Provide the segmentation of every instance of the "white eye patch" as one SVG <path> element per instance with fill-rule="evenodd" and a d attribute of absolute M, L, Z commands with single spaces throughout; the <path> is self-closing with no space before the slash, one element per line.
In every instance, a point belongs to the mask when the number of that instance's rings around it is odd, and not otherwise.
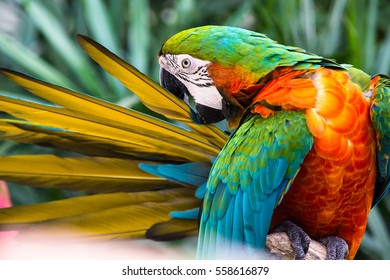
<path fill-rule="evenodd" d="M 198 59 L 186 54 L 175 55 L 167 54 L 168 55 L 161 56 L 159 60 L 161 66 L 166 70 L 172 74 L 185 85 L 189 93 L 194 99 L 195 103 L 221 110 L 222 108 L 222 97 L 216 88 L 208 72 L 208 66 L 211 62 L 210 61 Z"/>

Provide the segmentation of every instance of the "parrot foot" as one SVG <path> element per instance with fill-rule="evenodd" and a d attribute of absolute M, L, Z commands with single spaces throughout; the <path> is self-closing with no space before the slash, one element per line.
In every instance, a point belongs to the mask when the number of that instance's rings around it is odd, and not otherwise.
<path fill-rule="evenodd" d="M 295 254 L 297 260 L 302 260 L 305 258 L 307 251 L 308 253 L 309 245 L 311 240 L 308 234 L 300 227 L 290 221 L 287 220 L 276 226 L 272 232 L 285 232 L 288 236 L 294 250 Z"/>
<path fill-rule="evenodd" d="M 349 255 L 349 250 L 348 245 L 345 240 L 339 237 L 335 236 L 328 236 L 330 237 L 326 237 L 319 240 L 318 241 L 326 246 L 327 254 L 327 259 L 330 260 L 342 260 Z"/>

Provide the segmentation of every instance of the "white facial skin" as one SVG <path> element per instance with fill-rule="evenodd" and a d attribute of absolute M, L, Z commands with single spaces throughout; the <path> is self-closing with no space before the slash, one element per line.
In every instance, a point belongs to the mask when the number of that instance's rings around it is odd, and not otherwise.
<path fill-rule="evenodd" d="M 216 109 L 222 110 L 222 97 L 209 76 L 207 68 L 211 61 L 208 61 L 197 59 L 189 55 L 182 54 L 178 55 L 172 55 L 168 54 L 160 57 L 159 60 L 160 66 L 169 72 L 182 82 L 186 87 L 196 103 Z"/>

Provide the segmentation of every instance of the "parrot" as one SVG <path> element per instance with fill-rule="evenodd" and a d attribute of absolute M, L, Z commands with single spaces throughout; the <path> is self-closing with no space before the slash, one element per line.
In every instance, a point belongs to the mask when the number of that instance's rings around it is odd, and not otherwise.
<path fill-rule="evenodd" d="M 148 238 L 154 240 L 172 240 L 198 235 L 197 258 L 254 258 L 264 246 L 266 236 L 269 231 L 287 231 L 298 258 L 304 258 L 311 236 L 327 245 L 328 258 L 353 259 L 363 237 L 370 210 L 389 190 L 389 78 L 384 75 L 370 76 L 349 65 L 343 65 L 295 47 L 281 45 L 262 34 L 240 28 L 224 26 L 204 26 L 179 32 L 164 43 L 159 53 L 161 87 L 136 69 L 98 43 L 83 35 L 77 35 L 78 42 L 91 58 L 138 96 L 143 104 L 163 118 L 158 118 L 126 108 L 4 68 L 0 72 L 9 79 L 47 102 L 30 101 L 7 95 L 0 95 L 0 110 L 6 114 L 0 121 L 1 139 L 52 147 L 71 152 L 66 156 L 51 154 L 0 156 L 0 179 L 8 181 L 48 188 L 61 188 L 82 192 L 81 196 L 55 201 L 0 209 L 0 230 L 19 230 L 18 237 L 55 238 L 65 237 L 69 240 Z M 221 131 L 213 124 L 227 121 L 231 133 Z"/>
<path fill-rule="evenodd" d="M 219 26 L 203 26 L 180 32 L 166 41 L 159 54 L 161 84 L 188 104 L 192 110 L 193 119 L 200 124 L 211 124 L 226 119 L 233 132 L 214 162 L 209 175 L 201 209 L 197 254 L 199 258 L 234 258 L 238 256 L 256 256 L 259 249 L 263 248 L 269 231 L 286 231 L 296 252 L 297 258 L 304 258 L 310 238 L 317 239 L 326 246 L 329 259 L 353 259 L 363 238 L 370 209 L 389 190 L 389 97 L 389 77 L 378 75 L 373 77 L 349 65 L 344 65 L 296 47 L 281 45 L 262 34 L 240 28 Z"/>

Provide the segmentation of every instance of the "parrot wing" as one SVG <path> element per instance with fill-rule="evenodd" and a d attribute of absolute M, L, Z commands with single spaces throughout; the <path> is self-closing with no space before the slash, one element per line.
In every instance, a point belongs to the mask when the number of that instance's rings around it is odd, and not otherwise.
<path fill-rule="evenodd" d="M 188 207 L 194 207 L 199 204 L 199 200 L 195 199 L 192 190 L 182 188 L 176 189 L 130 193 L 119 192 L 115 193 L 90 195 L 31 205 L 17 206 L 0 210 L 1 230 L 20 230 L 18 238 L 27 238 L 31 240 L 41 239 L 45 241 L 55 239 L 64 239 L 85 240 L 121 238 L 142 238 L 154 224 L 172 221 L 168 214 L 172 211 L 182 210 Z M 193 229 L 193 225 L 189 223 L 182 226 Z"/>
<path fill-rule="evenodd" d="M 157 187 L 164 188 L 176 188 L 180 185 L 169 181 L 163 177 L 158 177 L 140 169 L 137 161 L 116 158 L 102 157 L 61 157 L 49 154 L 41 155 L 24 155 L 4 156 L 0 157 L 0 177 L 4 180 L 15 182 L 21 184 L 41 187 L 46 188 L 60 188 L 69 190 L 93 193 L 136 192 L 153 190 Z"/>
<path fill-rule="evenodd" d="M 62 132 L 69 138 L 73 137 L 74 142 L 80 142 L 84 144 L 96 141 L 96 145 L 104 143 L 116 147 L 115 151 L 123 151 L 127 158 L 131 155 L 133 149 L 133 156 L 150 158 L 154 155 L 161 157 L 168 157 L 173 160 L 178 161 L 198 160 L 203 161 L 208 157 L 205 153 L 210 152 L 212 156 L 218 154 L 220 149 L 209 142 L 201 133 L 193 133 L 179 127 L 144 114 L 57 86 L 44 82 L 11 70 L 0 69 L 5 76 L 34 94 L 55 104 L 55 105 L 42 104 L 0 95 L 0 107 L 2 111 L 20 119 L 28 121 L 32 126 L 49 129 L 49 133 L 58 133 Z M 191 158 L 179 159 L 184 154 L 188 155 L 193 153 L 195 147 L 197 156 Z M 225 136 L 217 135 L 218 141 L 224 141 Z M 182 155 L 175 159 L 175 155 Z M 190 150 L 186 148 L 192 146 Z M 199 157 L 200 153 L 204 155 Z"/>
<path fill-rule="evenodd" d="M 263 248 L 274 209 L 288 190 L 296 175 L 306 155 L 310 150 L 313 144 L 313 137 L 309 131 L 304 114 L 300 112 L 286 111 L 278 111 L 272 116 L 264 118 L 257 114 L 253 115 L 249 114 L 226 144 L 217 158 L 210 172 L 203 204 L 198 245 L 198 258 L 218 258 L 230 255 L 235 256 L 244 250 L 247 257 Z"/>
<path fill-rule="evenodd" d="M 375 187 L 375 191 L 373 205 L 374 207 L 386 194 L 390 188 L 390 168 L 389 164 L 390 156 L 390 78 L 383 75 L 379 75 L 372 78 L 371 89 L 373 92 L 371 110 L 371 120 L 376 131 L 377 143 L 377 159 L 378 173 Z"/>
<path fill-rule="evenodd" d="M 6 96 L 0 96 L 0 111 L 4 112 L 0 121 L 0 139 L 47 146 L 69 151 L 63 157 L 50 154 L 5 156 L 0 158 L 0 177 L 17 183 L 48 188 L 60 188 L 91 193 L 95 195 L 85 195 L 81 193 L 75 198 L 9 208 L 0 210 L 0 230 L 20 229 L 20 235 L 39 232 L 50 236 L 51 229 L 67 229 L 58 237 L 85 238 L 99 238 L 144 237 L 169 240 L 196 234 L 197 224 L 193 213 L 197 213 L 200 201 L 195 194 L 196 189 L 206 181 L 211 161 L 219 152 L 228 137 L 213 126 L 198 126 L 193 124 L 187 105 L 165 90 L 134 68 L 90 39 L 79 36 L 79 41 L 94 59 L 108 68 L 110 72 L 140 97 L 147 106 L 171 120 L 185 123 L 177 125 L 86 95 L 42 81 L 8 69 L 0 69 L 1 74 L 48 102 L 38 102 Z"/>

